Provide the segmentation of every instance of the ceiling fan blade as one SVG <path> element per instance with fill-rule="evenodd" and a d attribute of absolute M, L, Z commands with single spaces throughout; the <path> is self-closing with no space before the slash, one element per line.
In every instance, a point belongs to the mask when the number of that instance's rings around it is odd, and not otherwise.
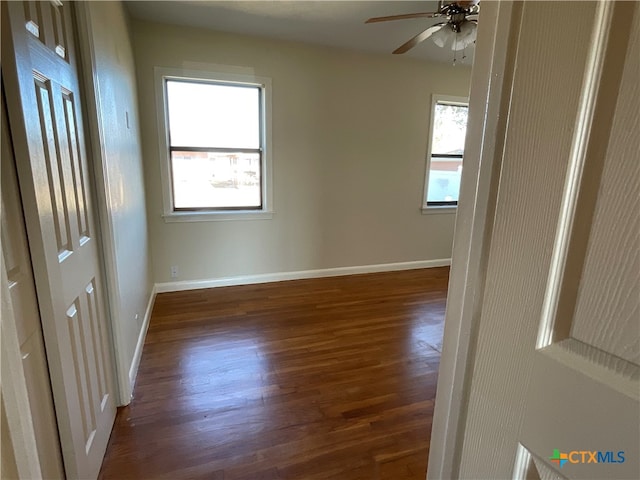
<path fill-rule="evenodd" d="M 439 23 L 428 28 L 423 31 L 415 36 L 392 52 L 394 54 L 402 54 L 406 52 L 414 47 L 421 42 L 427 39 L 437 31 L 444 27 L 447 23 Z"/>
<path fill-rule="evenodd" d="M 441 15 L 437 12 L 424 12 L 422 13 L 416 13 L 396 15 L 390 16 L 376 17 L 370 18 L 365 21 L 366 24 L 404 19 L 419 18 L 433 18 Z"/>

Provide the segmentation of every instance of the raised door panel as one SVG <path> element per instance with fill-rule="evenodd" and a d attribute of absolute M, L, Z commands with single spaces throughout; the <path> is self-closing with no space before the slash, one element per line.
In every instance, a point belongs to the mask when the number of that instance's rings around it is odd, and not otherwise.
<path fill-rule="evenodd" d="M 60 450 L 60 445 L 51 395 L 50 384 L 44 346 L 40 329 L 23 343 L 20 348 L 22 355 L 25 378 L 29 399 L 38 450 L 38 454 L 40 461 L 40 467 L 44 478 L 63 478 L 62 460 Z"/>
<path fill-rule="evenodd" d="M 6 118 L 3 111 L 1 147 L 2 151 L 2 168 L 1 172 L 2 188 L 2 212 L 1 229 L 2 249 L 8 280 L 9 289 L 14 313 L 20 320 L 16 325 L 20 344 L 24 343 L 35 331 L 40 331 L 40 324 L 32 272 L 23 220 L 20 195 L 14 165 L 13 152 L 11 148 L 11 140 L 8 134 Z"/>
<path fill-rule="evenodd" d="M 48 1 L 36 1 L 31 0 L 22 2 L 25 29 L 35 38 L 54 52 L 62 59 L 69 60 L 68 51 L 70 28 L 69 19 L 64 10 L 62 2 Z"/>
<path fill-rule="evenodd" d="M 632 33 L 626 57 L 626 63 L 620 84 L 617 105 L 612 124 L 612 131 L 603 164 L 596 204 L 593 213 L 593 222 L 584 258 L 583 273 L 579 284 L 575 313 L 571 329 L 571 337 L 629 362 L 640 365 L 640 339 L 637 332 L 640 327 L 640 197 L 640 118 L 637 114 L 639 109 L 640 87 L 640 28 L 636 28 Z"/>

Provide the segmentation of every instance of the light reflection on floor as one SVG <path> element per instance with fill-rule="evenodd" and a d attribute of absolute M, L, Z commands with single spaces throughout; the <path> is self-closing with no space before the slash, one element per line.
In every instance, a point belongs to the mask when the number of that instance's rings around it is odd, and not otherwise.
<path fill-rule="evenodd" d="M 444 326 L 443 318 L 445 311 L 444 305 L 436 307 L 429 303 L 414 306 L 414 310 L 410 316 L 410 333 L 407 337 L 412 355 L 431 365 L 432 364 L 437 367 L 442 349 Z"/>
<path fill-rule="evenodd" d="M 257 332 L 247 332 L 246 336 L 237 335 L 217 337 L 209 337 L 192 342 L 185 347 L 179 362 L 182 374 L 181 378 L 182 400 L 186 402 L 188 407 L 193 409 L 205 405 L 210 406 L 214 395 L 217 403 L 238 405 L 238 400 L 260 400 L 262 390 L 268 383 L 269 364 L 266 357 L 260 349 L 261 340 L 255 336 Z"/>

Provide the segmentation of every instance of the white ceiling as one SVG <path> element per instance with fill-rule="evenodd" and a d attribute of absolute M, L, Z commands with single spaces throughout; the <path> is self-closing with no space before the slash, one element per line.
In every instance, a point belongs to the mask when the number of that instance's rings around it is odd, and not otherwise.
<path fill-rule="evenodd" d="M 437 10 L 437 1 L 414 1 L 392 0 L 364 1 L 311 1 L 307 0 L 289 1 L 247 1 L 243 0 L 225 1 L 130 1 L 124 2 L 133 17 L 156 22 L 207 28 L 214 30 L 303 42 L 369 52 L 389 54 L 397 47 L 426 28 L 443 20 L 426 18 L 402 20 L 365 25 L 364 21 L 369 17 L 419 12 L 432 12 Z M 431 40 L 426 40 L 403 56 L 452 64 L 453 52 L 437 47 Z M 467 57 L 462 63 L 458 52 L 458 63 L 471 65 L 474 47 L 466 50 Z"/>

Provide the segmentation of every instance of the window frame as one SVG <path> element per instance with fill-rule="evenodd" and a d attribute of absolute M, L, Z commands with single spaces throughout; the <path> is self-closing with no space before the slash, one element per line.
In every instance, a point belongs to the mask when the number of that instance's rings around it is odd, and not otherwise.
<path fill-rule="evenodd" d="M 247 68 L 235 67 L 225 67 L 217 65 L 209 70 L 196 70 L 177 68 L 155 67 L 154 71 L 159 143 L 159 160 L 161 171 L 163 214 L 164 222 L 176 222 L 265 219 L 272 218 L 272 171 L 270 126 L 271 128 L 271 79 L 246 73 Z M 183 147 L 194 151 L 203 149 L 196 147 L 180 146 L 180 148 L 171 147 L 170 138 L 166 82 L 169 81 L 256 87 L 260 89 L 260 146 L 259 150 L 261 175 L 261 206 L 257 208 L 232 207 L 210 208 L 195 207 L 191 208 L 174 208 L 171 150 L 185 151 Z M 211 147 L 203 150 L 221 151 L 226 149 Z M 234 149 L 235 152 L 243 149 Z"/>
<path fill-rule="evenodd" d="M 427 202 L 428 194 L 430 170 L 433 154 L 432 150 L 433 146 L 433 135 L 434 131 L 436 106 L 439 104 L 458 106 L 464 106 L 468 108 L 469 104 L 469 97 L 433 94 L 431 103 L 430 114 L 429 132 L 427 142 L 427 148 L 425 160 L 425 176 L 423 192 L 422 211 L 423 214 L 455 213 L 457 211 L 458 201 Z M 454 154 L 448 154 L 436 155 L 439 157 L 464 158 L 464 152 L 462 155 Z"/>

